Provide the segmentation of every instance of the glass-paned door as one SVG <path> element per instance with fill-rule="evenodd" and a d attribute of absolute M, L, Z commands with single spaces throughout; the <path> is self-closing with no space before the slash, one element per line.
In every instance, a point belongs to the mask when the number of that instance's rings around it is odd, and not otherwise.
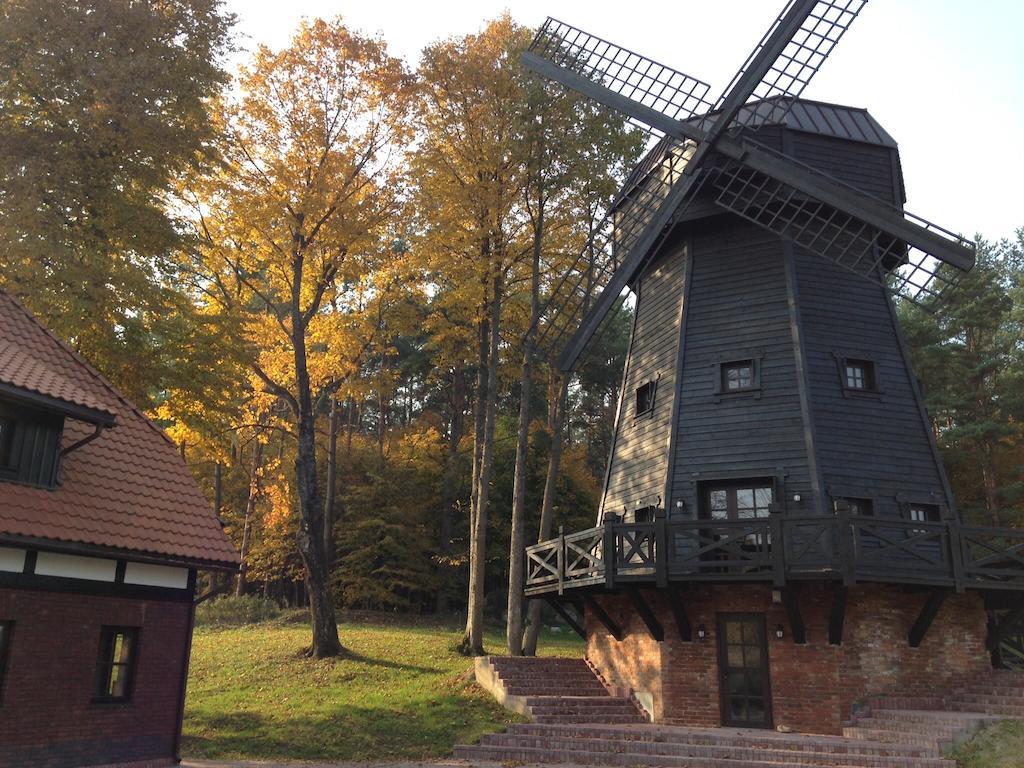
<path fill-rule="evenodd" d="M 722 725 L 736 727 L 771 728 L 772 721 L 765 622 L 763 615 L 755 614 L 718 614 L 719 661 Z"/>

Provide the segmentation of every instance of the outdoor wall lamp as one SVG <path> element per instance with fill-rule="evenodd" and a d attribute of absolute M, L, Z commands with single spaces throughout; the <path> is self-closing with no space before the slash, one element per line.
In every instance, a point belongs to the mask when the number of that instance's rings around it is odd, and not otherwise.
<path fill-rule="evenodd" d="M 705 640 L 707 633 L 705 626 L 706 625 L 700 624 L 697 630 L 697 636 L 699 641 Z"/>
<path fill-rule="evenodd" d="M 779 640 L 783 639 L 784 635 L 784 628 L 782 624 L 778 624 L 775 630 L 775 635 Z"/>

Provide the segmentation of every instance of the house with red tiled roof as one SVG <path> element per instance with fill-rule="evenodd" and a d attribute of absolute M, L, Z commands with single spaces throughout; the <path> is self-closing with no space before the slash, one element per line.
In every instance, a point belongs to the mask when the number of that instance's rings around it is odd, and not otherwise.
<path fill-rule="evenodd" d="M 238 556 L 212 509 L 198 489 L 178 451 L 162 431 L 80 357 L 40 325 L 18 301 L 0 291 L 0 765 L 10 768 L 112 765 L 145 766 L 171 765 L 177 760 L 194 611 L 197 570 L 237 568 Z"/>

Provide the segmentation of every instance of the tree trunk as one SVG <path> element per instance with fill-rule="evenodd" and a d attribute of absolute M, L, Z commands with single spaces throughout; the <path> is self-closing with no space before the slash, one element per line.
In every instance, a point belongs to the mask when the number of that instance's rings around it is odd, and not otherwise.
<path fill-rule="evenodd" d="M 334 543 L 334 512 L 336 496 L 337 461 L 337 440 L 339 428 L 338 400 L 332 397 L 330 406 L 326 484 L 324 511 L 323 542 L 328 568 L 333 567 L 335 550 Z"/>
<path fill-rule="evenodd" d="M 291 315 L 296 387 L 296 407 L 297 448 L 295 465 L 297 492 L 299 502 L 300 520 L 296 538 L 299 551 L 305 567 L 305 577 L 311 614 L 313 632 L 311 654 L 315 659 L 338 656 L 343 650 L 338 633 L 333 601 L 329 586 L 329 567 L 323 543 L 324 518 L 317 475 L 315 433 L 315 415 L 308 369 L 304 319 L 300 310 L 301 260 L 297 258 L 293 283 Z"/>
<path fill-rule="evenodd" d="M 539 312 L 540 261 L 543 232 L 543 210 L 541 209 L 534 227 L 533 254 L 531 277 L 530 326 L 524 339 L 523 350 L 523 360 L 520 383 L 520 403 L 516 453 L 515 457 L 509 557 L 509 574 L 506 625 L 507 647 L 511 656 L 522 656 L 525 537 L 525 523 L 527 456 L 529 447 L 529 433 L 536 324 Z"/>
<path fill-rule="evenodd" d="M 567 408 L 568 374 L 552 373 L 548 426 L 551 439 L 548 467 L 541 510 L 538 541 L 543 542 L 551 537 L 553 525 L 553 508 L 564 440 L 563 434 Z M 540 628 L 541 606 L 540 601 L 534 600 L 529 605 L 523 650 L 524 655 L 534 656 L 536 652 Z"/>
<path fill-rule="evenodd" d="M 465 426 L 466 388 L 465 373 L 460 364 L 453 369 L 451 386 L 452 398 L 452 412 L 448 438 L 448 448 L 442 485 L 439 521 L 439 552 L 442 564 L 447 563 L 451 554 L 456 487 L 459 467 L 459 450 Z M 450 594 L 446 588 L 447 579 L 441 578 L 437 594 L 436 610 L 440 613 L 448 612 Z"/>
<path fill-rule="evenodd" d="M 247 495 L 240 555 L 241 562 L 237 580 L 235 594 L 240 597 L 246 593 L 247 583 L 246 579 L 247 567 L 247 558 L 250 550 L 253 520 L 256 505 L 259 494 L 259 473 L 262 467 L 263 443 L 256 439 L 253 449 L 251 472 Z"/>
<path fill-rule="evenodd" d="M 502 276 L 496 263 L 489 313 L 489 336 L 486 371 L 486 389 L 483 411 L 484 419 L 483 444 L 479 452 L 479 467 L 477 475 L 476 500 L 471 538 L 470 584 L 467 611 L 467 626 L 460 650 L 467 655 L 483 655 L 484 592 L 486 569 L 486 538 L 490 483 L 493 466 L 494 438 L 496 411 L 498 364 L 500 337 L 500 316 L 502 300 Z"/>

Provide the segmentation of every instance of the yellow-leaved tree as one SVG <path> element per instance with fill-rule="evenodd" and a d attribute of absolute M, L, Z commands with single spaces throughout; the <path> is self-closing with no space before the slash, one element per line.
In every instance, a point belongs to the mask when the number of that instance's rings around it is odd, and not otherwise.
<path fill-rule="evenodd" d="M 402 304 L 410 281 L 403 279 L 404 249 L 394 247 L 393 225 L 399 208 L 402 185 L 398 160 L 412 133 L 410 116 L 417 94 L 416 84 L 399 60 L 388 55 L 384 41 L 350 32 L 340 20 L 303 22 L 288 47 L 276 52 L 261 46 L 240 75 L 236 94 L 223 105 L 222 116 L 226 137 L 224 170 L 197 192 L 195 218 L 203 243 L 200 259 L 207 274 L 211 300 L 224 304 L 243 319 L 245 342 L 252 347 L 251 365 L 257 412 L 278 413 L 295 442 L 294 486 L 299 514 L 297 541 L 303 564 L 313 623 L 312 656 L 319 658 L 342 654 L 330 588 L 323 494 L 319 484 L 316 427 L 334 399 L 350 385 L 367 356 L 394 334 L 386 330 L 395 307 Z"/>

